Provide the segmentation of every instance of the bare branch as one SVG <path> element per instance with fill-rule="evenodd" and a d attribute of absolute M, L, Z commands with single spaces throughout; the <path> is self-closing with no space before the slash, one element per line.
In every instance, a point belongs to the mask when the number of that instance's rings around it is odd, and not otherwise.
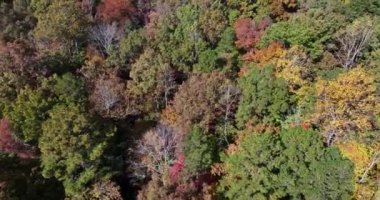
<path fill-rule="evenodd" d="M 338 36 L 336 40 L 337 40 L 339 46 L 339 50 L 336 54 L 336 56 L 341 65 L 346 69 L 350 69 L 356 62 L 357 58 L 363 49 L 367 46 L 370 39 L 373 33 L 373 27 L 368 24 L 361 25 L 361 24 L 357 27 L 350 27 Z"/>
<path fill-rule="evenodd" d="M 103 54 L 108 54 L 111 47 L 113 41 L 116 39 L 117 27 L 116 23 L 115 22 L 111 24 L 104 24 L 104 23 L 94 26 L 91 31 L 90 34 L 91 39 L 95 42 L 100 49 Z"/>

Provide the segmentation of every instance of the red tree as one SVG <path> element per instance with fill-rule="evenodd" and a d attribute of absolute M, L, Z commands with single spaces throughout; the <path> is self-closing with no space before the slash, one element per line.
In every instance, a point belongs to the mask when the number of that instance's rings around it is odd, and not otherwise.
<path fill-rule="evenodd" d="M 169 172 L 170 178 L 173 183 L 177 182 L 179 179 L 180 174 L 183 170 L 184 168 L 185 156 L 182 154 L 180 154 L 174 162 L 172 166 L 169 168 Z"/>
<path fill-rule="evenodd" d="M 262 35 L 266 28 L 270 25 L 271 21 L 269 18 L 265 18 L 258 23 L 248 18 L 241 18 L 236 21 L 234 26 L 237 39 L 235 43 L 238 48 L 242 48 L 248 50 L 254 47 L 259 41 Z"/>
<path fill-rule="evenodd" d="M 1 119 L 0 122 L 0 151 L 7 153 L 14 154 L 21 158 L 27 159 L 28 158 L 34 158 L 35 156 L 35 151 L 31 148 L 25 145 L 21 142 L 16 139 L 13 134 L 11 128 L 10 122 L 6 119 Z"/>
<path fill-rule="evenodd" d="M 113 22 L 115 21 L 120 23 L 124 23 L 125 20 L 130 19 L 136 14 L 136 9 L 134 5 L 133 4 L 132 0 L 102 0 L 98 7 L 97 8 L 97 16 L 102 20 L 109 23 L 109 22 Z"/>

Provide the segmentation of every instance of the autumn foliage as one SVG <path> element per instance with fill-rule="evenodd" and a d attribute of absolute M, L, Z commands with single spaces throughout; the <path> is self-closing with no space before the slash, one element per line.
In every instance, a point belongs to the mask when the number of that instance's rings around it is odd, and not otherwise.
<path fill-rule="evenodd" d="M 235 43 L 238 48 L 240 48 L 248 50 L 254 47 L 259 42 L 262 35 L 265 29 L 271 24 L 271 20 L 269 18 L 265 18 L 258 23 L 257 24 L 254 20 L 247 18 L 241 18 L 236 21 L 234 26 L 236 34 L 237 39 Z"/>
<path fill-rule="evenodd" d="M 124 23 L 125 20 L 130 19 L 131 19 L 136 12 L 136 9 L 131 0 L 102 0 L 98 7 L 97 8 L 97 14 L 99 18 L 106 22 L 111 22 L 116 21 L 122 23 Z"/>
<path fill-rule="evenodd" d="M 244 61 L 250 61 L 259 63 L 262 66 L 267 64 L 272 61 L 276 60 L 278 58 L 282 55 L 284 50 L 284 46 L 282 43 L 278 42 L 272 42 L 268 47 L 261 49 L 253 51 L 251 51 L 244 55 L 243 58 Z"/>
<path fill-rule="evenodd" d="M 1 119 L 0 122 L 0 151 L 3 152 L 17 155 L 18 157 L 26 159 L 27 158 L 33 158 L 36 156 L 34 150 L 28 146 L 24 144 L 16 138 L 15 137 L 12 132 L 10 122 L 6 119 Z"/>

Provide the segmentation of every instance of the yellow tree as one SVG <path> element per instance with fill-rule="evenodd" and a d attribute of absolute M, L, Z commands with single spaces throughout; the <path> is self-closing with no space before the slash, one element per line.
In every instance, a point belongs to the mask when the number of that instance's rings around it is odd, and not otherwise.
<path fill-rule="evenodd" d="M 379 112 L 378 100 L 376 94 L 376 90 L 374 78 L 365 72 L 364 68 L 356 68 L 345 73 L 341 74 L 334 80 L 328 81 L 324 80 L 320 80 L 316 83 L 317 101 L 315 107 L 314 123 L 320 127 L 324 134 L 329 145 L 333 142 L 334 138 L 341 139 L 349 132 L 356 132 L 372 130 L 376 127 L 375 121 L 375 117 Z"/>
<path fill-rule="evenodd" d="M 283 52 L 281 56 L 277 60 L 276 64 L 275 73 L 276 77 L 285 79 L 288 83 L 290 91 L 295 92 L 295 93 L 303 87 L 310 85 L 312 77 L 311 76 L 311 70 L 308 66 L 309 58 L 306 52 L 303 48 L 299 46 L 295 46 L 288 50 Z"/>
<path fill-rule="evenodd" d="M 377 189 L 376 181 L 367 181 L 370 179 L 377 178 L 372 176 L 372 172 L 374 171 L 375 165 L 379 163 L 380 159 L 380 153 L 379 142 L 373 142 L 373 144 L 367 145 L 360 141 L 354 140 L 350 140 L 345 142 L 341 142 L 337 144 L 338 147 L 344 156 L 351 160 L 354 164 L 355 180 L 356 180 L 355 189 L 355 194 L 354 192 L 355 199 L 372 199 L 375 194 Z"/>

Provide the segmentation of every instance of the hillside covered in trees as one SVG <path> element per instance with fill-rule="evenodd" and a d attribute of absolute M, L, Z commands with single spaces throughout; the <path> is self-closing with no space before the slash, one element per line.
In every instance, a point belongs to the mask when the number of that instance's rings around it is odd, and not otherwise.
<path fill-rule="evenodd" d="M 376 200 L 380 197 L 380 0 L 0 0 L 0 200 L 225 200 Z"/>

